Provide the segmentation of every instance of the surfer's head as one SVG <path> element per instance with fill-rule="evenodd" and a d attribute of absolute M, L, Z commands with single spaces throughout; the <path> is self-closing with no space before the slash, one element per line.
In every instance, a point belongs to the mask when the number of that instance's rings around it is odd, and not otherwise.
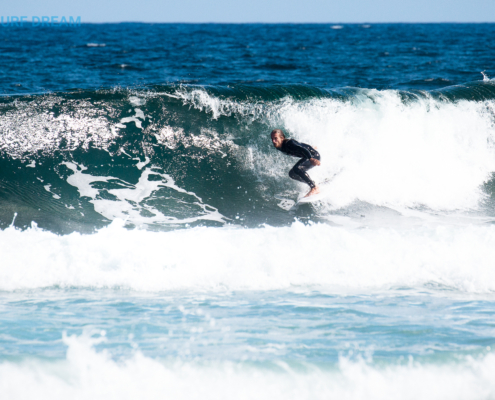
<path fill-rule="evenodd" d="M 271 139 L 274 146 L 274 147 L 279 148 L 281 147 L 285 138 L 285 136 L 282 130 L 278 129 L 274 129 L 271 133 Z"/>

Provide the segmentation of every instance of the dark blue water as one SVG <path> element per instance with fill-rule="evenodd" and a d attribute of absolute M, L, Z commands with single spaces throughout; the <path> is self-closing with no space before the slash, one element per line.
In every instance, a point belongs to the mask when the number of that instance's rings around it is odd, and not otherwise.
<path fill-rule="evenodd" d="M 323 88 L 343 87 L 347 86 L 369 88 L 434 89 L 481 79 L 480 71 L 485 71 L 489 75 L 494 74 L 493 55 L 495 48 L 495 24 L 374 24 L 370 25 L 288 24 L 83 24 L 78 27 L 1 27 L 0 32 L 0 93 L 11 94 L 69 90 L 74 88 L 87 89 L 180 83 L 191 83 L 205 85 L 252 84 L 306 84 Z"/>

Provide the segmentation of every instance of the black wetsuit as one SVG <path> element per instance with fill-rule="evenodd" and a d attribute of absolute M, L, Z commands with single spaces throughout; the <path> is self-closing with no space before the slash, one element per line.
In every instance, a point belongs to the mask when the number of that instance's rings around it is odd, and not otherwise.
<path fill-rule="evenodd" d="M 308 161 L 312 158 L 320 160 L 320 154 L 315 149 L 308 145 L 303 143 L 300 143 L 293 139 L 287 139 L 289 140 L 284 140 L 282 146 L 278 150 L 288 155 L 301 158 L 294 166 L 289 173 L 290 178 L 307 184 L 313 189 L 316 185 L 306 172 L 314 166 Z"/>

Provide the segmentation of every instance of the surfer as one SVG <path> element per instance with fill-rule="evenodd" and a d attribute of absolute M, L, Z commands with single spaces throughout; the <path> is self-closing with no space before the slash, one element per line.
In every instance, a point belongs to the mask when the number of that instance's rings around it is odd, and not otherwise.
<path fill-rule="evenodd" d="M 304 143 L 300 143 L 293 139 L 287 139 L 282 130 L 276 129 L 271 132 L 271 139 L 275 148 L 285 154 L 296 157 L 301 158 L 289 172 L 289 178 L 308 184 L 311 189 L 306 195 L 306 197 L 319 193 L 319 188 L 309 176 L 306 171 L 314 167 L 320 165 L 320 154 L 312 147 Z"/>

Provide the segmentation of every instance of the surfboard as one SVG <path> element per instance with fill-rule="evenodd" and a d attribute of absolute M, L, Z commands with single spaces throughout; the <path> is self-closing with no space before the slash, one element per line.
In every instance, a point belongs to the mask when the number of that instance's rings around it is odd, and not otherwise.
<path fill-rule="evenodd" d="M 304 204 L 307 204 L 316 202 L 323 199 L 324 196 L 321 193 L 319 194 L 307 197 L 303 197 L 296 201 L 289 199 L 276 196 L 277 200 L 279 200 L 278 204 L 276 205 L 286 211 L 291 211 L 295 210 L 300 206 Z"/>
<path fill-rule="evenodd" d="M 321 193 L 306 197 L 302 197 L 302 198 L 298 200 L 296 204 L 312 203 L 318 201 L 323 200 L 324 197 L 322 193 Z"/>
<path fill-rule="evenodd" d="M 323 200 L 325 198 L 325 194 L 324 192 L 320 192 L 320 193 L 307 197 L 302 197 L 297 200 L 295 204 L 295 206 L 300 205 L 298 204 L 312 203 Z M 337 174 L 337 173 L 331 177 L 324 180 L 317 185 L 320 186 L 324 186 L 332 181 L 333 179 Z"/>
<path fill-rule="evenodd" d="M 279 200 L 278 206 L 286 211 L 290 211 L 296 209 L 299 205 L 321 201 L 325 198 L 325 193 L 320 192 L 319 194 L 314 195 L 307 197 L 301 197 L 295 201 L 287 198 L 280 195 L 276 195 L 275 198 Z M 318 184 L 318 186 L 324 186 L 333 180 L 333 178 L 341 172 L 340 170 L 330 177 L 325 179 Z"/>

